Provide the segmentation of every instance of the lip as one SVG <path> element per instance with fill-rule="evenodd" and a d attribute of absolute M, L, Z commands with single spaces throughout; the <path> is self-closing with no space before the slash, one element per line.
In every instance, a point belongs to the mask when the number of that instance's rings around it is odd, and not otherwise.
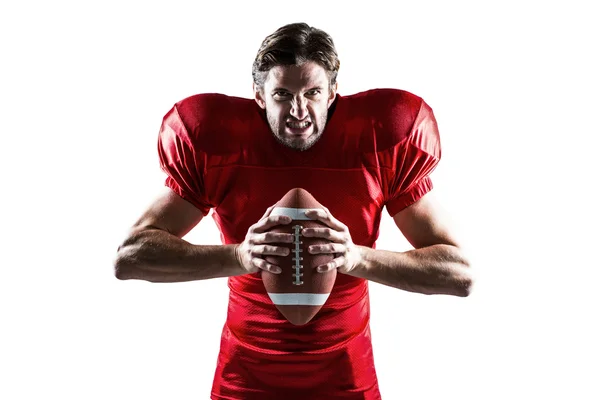
<path fill-rule="evenodd" d="M 287 132 L 294 136 L 301 136 L 305 135 L 311 131 L 313 126 L 313 124 L 309 122 L 308 126 L 304 128 L 293 128 L 289 126 L 286 121 L 285 126 L 285 128 Z"/>
<path fill-rule="evenodd" d="M 311 132 L 312 130 L 312 124 L 311 124 L 305 128 L 292 128 L 286 125 L 285 130 L 286 128 L 286 132 L 294 136 L 304 136 Z"/>

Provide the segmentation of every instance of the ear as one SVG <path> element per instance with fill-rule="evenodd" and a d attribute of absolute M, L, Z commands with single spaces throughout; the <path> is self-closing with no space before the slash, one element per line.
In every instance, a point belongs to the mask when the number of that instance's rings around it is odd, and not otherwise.
<path fill-rule="evenodd" d="M 262 109 L 266 109 L 266 103 L 264 98 L 264 94 L 262 88 L 258 87 L 254 82 L 253 84 L 254 98 L 256 102 Z"/>
<path fill-rule="evenodd" d="M 336 82 L 331 88 L 329 93 L 328 104 L 328 108 L 329 108 L 335 99 L 337 92 L 338 87 L 338 83 Z"/>

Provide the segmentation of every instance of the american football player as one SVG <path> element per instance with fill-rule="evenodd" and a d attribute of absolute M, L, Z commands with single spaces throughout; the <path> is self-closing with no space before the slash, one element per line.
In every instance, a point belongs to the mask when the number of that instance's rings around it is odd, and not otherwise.
<path fill-rule="evenodd" d="M 374 400 L 380 397 L 371 344 L 368 281 L 416 293 L 468 296 L 472 286 L 471 268 L 458 240 L 433 199 L 431 174 L 441 159 L 439 130 L 431 107 L 421 97 L 400 89 L 381 88 L 348 95 L 337 93 L 337 79 L 340 63 L 332 38 L 325 32 L 300 22 L 283 26 L 264 39 L 253 64 L 253 98 L 240 98 L 217 93 L 195 94 L 174 104 L 164 117 L 158 136 L 159 162 L 166 175 L 166 192 L 143 212 L 118 250 L 114 270 L 118 279 L 139 279 L 154 282 L 177 282 L 228 277 L 229 302 L 211 394 L 213 400 L 323 399 Z M 261 280 L 261 273 L 282 273 L 280 268 L 266 260 L 267 256 L 286 256 L 289 250 L 280 244 L 292 242 L 292 234 L 269 232 L 273 227 L 290 223 L 288 215 L 270 216 L 271 208 L 290 188 L 303 187 L 325 207 L 307 212 L 308 217 L 322 222 L 326 226 L 304 230 L 301 235 L 327 239 L 327 243 L 310 247 L 311 254 L 334 254 L 333 260 L 316 268 L 320 273 L 338 269 L 335 284 L 326 304 L 307 325 L 297 326 L 286 321 L 271 302 Z M 374 249 L 384 208 L 414 249 L 394 252 Z M 181 239 L 211 211 L 221 235 L 223 245 L 196 245 Z"/>

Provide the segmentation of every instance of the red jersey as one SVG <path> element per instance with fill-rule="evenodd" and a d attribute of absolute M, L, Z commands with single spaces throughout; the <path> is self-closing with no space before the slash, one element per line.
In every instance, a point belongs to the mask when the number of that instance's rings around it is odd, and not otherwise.
<path fill-rule="evenodd" d="M 319 139 L 309 150 L 297 151 L 279 143 L 270 129 L 265 113 L 253 100 L 216 94 L 202 94 L 187 98 L 176 104 L 164 117 L 158 144 L 161 166 L 167 174 L 166 185 L 205 214 L 214 209 L 213 217 L 220 231 L 223 244 L 242 243 L 249 227 L 260 219 L 265 209 L 274 204 L 290 189 L 298 187 L 306 189 L 338 219 L 348 226 L 354 243 L 375 248 L 383 207 L 392 216 L 416 201 L 433 187 L 429 173 L 436 167 L 441 155 L 437 125 L 431 109 L 421 98 L 405 91 L 390 89 L 378 89 L 347 96 L 338 95 L 329 110 L 327 126 Z M 339 273 L 330 297 L 316 316 L 306 325 L 294 326 L 281 315 L 268 297 L 260 276 L 256 273 L 227 278 L 230 291 L 227 318 L 223 330 L 211 398 L 216 400 L 323 399 L 374 400 L 380 398 L 370 336 L 370 313 L 367 281 Z"/>

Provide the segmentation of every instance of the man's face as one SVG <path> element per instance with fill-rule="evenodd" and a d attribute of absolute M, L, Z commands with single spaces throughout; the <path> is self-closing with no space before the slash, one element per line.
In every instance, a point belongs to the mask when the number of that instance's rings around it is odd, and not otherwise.
<path fill-rule="evenodd" d="M 283 144 L 291 148 L 302 151 L 308 149 L 317 141 L 324 131 L 327 120 L 328 109 L 335 98 L 335 87 L 330 88 L 328 76 L 324 68 L 313 62 L 306 62 L 301 65 L 293 66 L 275 66 L 269 72 L 262 90 L 255 88 L 255 98 L 260 107 L 266 110 L 267 118 L 271 129 L 277 139 Z"/>

